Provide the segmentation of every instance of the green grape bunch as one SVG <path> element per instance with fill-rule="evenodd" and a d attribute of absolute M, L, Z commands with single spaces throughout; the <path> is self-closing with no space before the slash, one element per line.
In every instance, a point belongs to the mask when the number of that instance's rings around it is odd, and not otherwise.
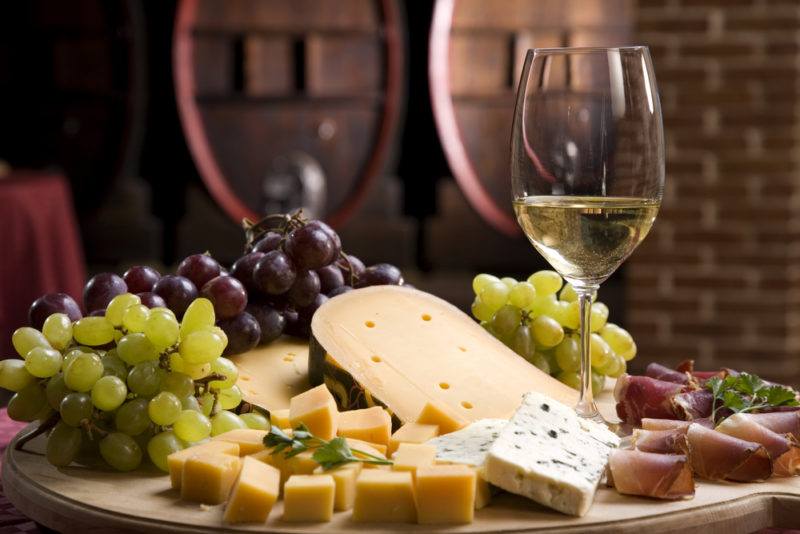
<path fill-rule="evenodd" d="M 242 393 L 237 384 L 239 373 L 234 362 L 222 356 L 228 343 L 226 333 L 217 326 L 214 305 L 206 298 L 194 298 L 179 322 L 173 312 L 165 307 L 147 308 L 136 294 L 121 293 L 109 302 L 104 316 L 89 316 L 73 321 L 65 313 L 54 313 L 47 317 L 41 330 L 30 327 L 19 328 L 13 333 L 12 344 L 20 357 L 0 361 L 0 387 L 15 392 L 8 405 L 9 416 L 18 421 L 40 422 L 35 435 L 47 432 L 46 459 L 55 466 L 67 466 L 91 450 L 96 451 L 109 466 L 121 472 L 138 468 L 145 459 L 166 472 L 169 454 L 235 428 L 268 429 L 268 421 L 257 412 L 238 414 L 234 412 L 242 402 Z"/>
<path fill-rule="evenodd" d="M 490 274 L 480 273 L 473 279 L 472 286 L 475 296 L 471 309 L 472 314 L 487 331 L 533 365 L 573 388 L 580 389 L 580 351 L 579 332 L 580 312 L 577 293 L 556 271 L 544 270 L 532 274 L 523 282 L 510 277 L 499 278 Z M 599 301 L 592 304 L 590 324 L 591 335 L 590 346 L 593 392 L 598 393 L 603 389 L 606 377 L 617 378 L 626 371 L 627 362 L 636 356 L 637 348 L 632 336 L 618 325 L 608 322 L 609 308 Z"/>

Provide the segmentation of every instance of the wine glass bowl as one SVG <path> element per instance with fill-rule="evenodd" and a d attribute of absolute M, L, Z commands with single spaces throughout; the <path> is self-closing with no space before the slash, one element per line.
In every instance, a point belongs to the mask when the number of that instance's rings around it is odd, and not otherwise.
<path fill-rule="evenodd" d="M 654 222 L 660 205 L 664 184 L 664 154 L 663 129 L 657 88 L 648 49 L 642 46 L 611 48 L 569 48 L 528 50 L 519 85 L 512 130 L 511 169 L 514 209 L 520 226 L 535 248 L 577 291 L 581 310 L 581 395 L 577 410 L 582 416 L 599 418 L 590 387 L 589 318 L 592 300 L 600 284 L 614 272 L 646 236 Z"/>

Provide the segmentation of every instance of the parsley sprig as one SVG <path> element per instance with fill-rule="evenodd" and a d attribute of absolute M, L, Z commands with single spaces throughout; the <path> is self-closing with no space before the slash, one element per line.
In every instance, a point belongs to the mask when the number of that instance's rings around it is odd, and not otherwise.
<path fill-rule="evenodd" d="M 284 458 L 291 458 L 307 450 L 315 449 L 311 458 L 322 466 L 325 471 L 352 462 L 358 462 L 381 465 L 392 465 L 393 461 L 350 447 L 345 438 L 339 437 L 329 440 L 325 440 L 312 434 L 305 425 L 301 424 L 293 430 L 291 436 L 276 426 L 272 426 L 269 433 L 264 437 L 264 445 L 272 449 L 271 454 L 277 454 L 284 452 Z"/>
<path fill-rule="evenodd" d="M 736 413 L 743 413 L 783 406 L 800 406 L 796 392 L 791 388 L 777 384 L 769 383 L 757 376 L 746 372 L 735 375 L 729 375 L 723 378 L 713 377 L 706 382 L 706 387 L 713 394 L 711 419 L 716 420 L 717 413 L 720 409 L 727 408 Z"/>

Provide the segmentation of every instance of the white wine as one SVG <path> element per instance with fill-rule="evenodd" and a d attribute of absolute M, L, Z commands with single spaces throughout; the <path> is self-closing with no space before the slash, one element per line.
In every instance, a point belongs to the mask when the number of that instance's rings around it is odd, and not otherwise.
<path fill-rule="evenodd" d="M 639 198 L 623 197 L 545 196 L 530 196 L 513 202 L 518 221 L 527 237 L 550 264 L 565 278 L 598 285 L 614 272 L 646 236 L 653 224 L 660 206 L 660 201 Z"/>

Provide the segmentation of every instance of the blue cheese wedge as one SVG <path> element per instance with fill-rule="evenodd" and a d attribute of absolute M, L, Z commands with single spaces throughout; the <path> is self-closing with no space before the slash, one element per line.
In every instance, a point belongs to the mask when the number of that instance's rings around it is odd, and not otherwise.
<path fill-rule="evenodd" d="M 483 466 L 487 454 L 490 448 L 499 435 L 501 430 L 509 423 L 504 419 L 481 419 L 460 430 L 430 440 L 426 443 L 436 447 L 436 461 L 443 462 L 464 464 L 479 467 Z"/>
<path fill-rule="evenodd" d="M 526 394 L 520 407 L 491 446 L 485 462 L 484 473 L 489 482 L 507 491 L 527 497 L 543 505 L 569 515 L 582 516 L 588 511 L 612 450 L 619 445 L 619 438 L 603 425 L 580 417 L 572 409 L 542 394 L 532 392 Z"/>

